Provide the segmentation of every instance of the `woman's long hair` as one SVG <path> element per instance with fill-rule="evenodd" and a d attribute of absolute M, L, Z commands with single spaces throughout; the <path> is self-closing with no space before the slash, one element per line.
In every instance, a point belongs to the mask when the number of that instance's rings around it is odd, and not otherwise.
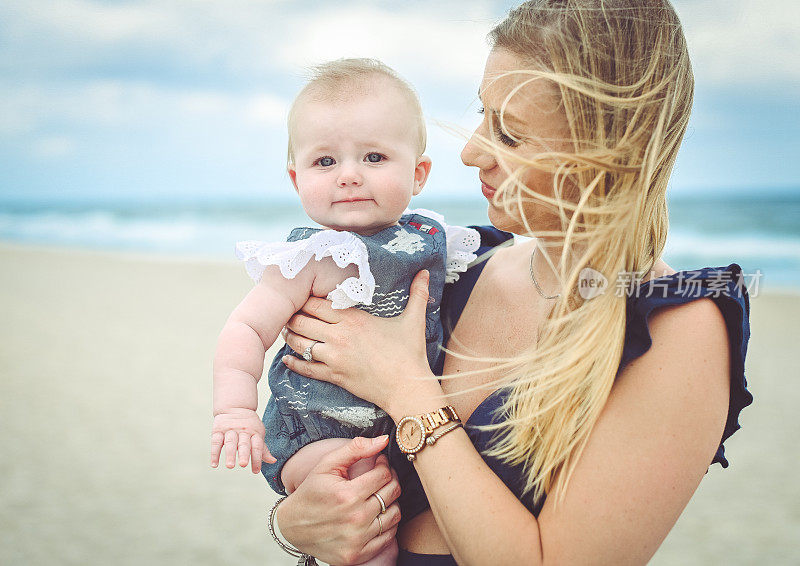
<path fill-rule="evenodd" d="M 497 442 L 486 452 L 525 469 L 525 495 L 538 499 L 552 492 L 560 500 L 609 394 L 619 368 L 625 336 L 626 296 L 634 288 L 619 279 L 619 274 L 644 274 L 650 271 L 663 252 L 668 228 L 666 188 L 691 111 L 694 81 L 682 26 L 669 0 L 532 0 L 515 9 L 489 34 L 494 47 L 509 51 L 523 61 L 526 79 L 548 81 L 557 86 L 570 129 L 572 150 L 544 152 L 531 159 L 523 159 L 489 139 L 478 139 L 503 162 L 515 164 L 514 172 L 496 194 L 500 205 L 526 225 L 525 212 L 532 205 L 552 209 L 560 219 L 561 230 L 544 233 L 529 225 L 530 234 L 564 248 L 557 268 L 562 292 L 539 331 L 538 343 L 511 360 L 497 360 L 504 376 L 498 385 L 508 387 L 504 421 L 495 426 Z M 605 292 L 584 300 L 579 291 L 581 269 L 588 267 L 603 274 L 608 282 Z M 532 167 L 553 174 L 553 198 L 535 193 L 520 181 Z M 525 94 L 523 89 L 512 91 L 506 100 Z"/>

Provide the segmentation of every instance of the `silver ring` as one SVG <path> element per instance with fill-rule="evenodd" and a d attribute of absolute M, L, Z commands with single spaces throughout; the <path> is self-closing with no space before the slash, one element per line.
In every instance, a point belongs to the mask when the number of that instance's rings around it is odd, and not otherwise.
<path fill-rule="evenodd" d="M 381 519 L 380 515 L 379 513 L 376 517 L 378 521 L 379 525 L 379 532 L 378 536 L 380 536 L 383 532 L 382 520 Z"/>
<path fill-rule="evenodd" d="M 302 355 L 303 359 L 308 362 L 312 362 L 314 361 L 313 357 L 312 352 L 313 347 L 319 342 L 315 341 L 312 344 L 305 349 Z"/>
<path fill-rule="evenodd" d="M 371 494 L 377 498 L 380 504 L 381 508 L 380 514 L 382 514 L 386 513 L 386 506 L 384 501 L 382 497 L 376 492 L 376 493 Z"/>

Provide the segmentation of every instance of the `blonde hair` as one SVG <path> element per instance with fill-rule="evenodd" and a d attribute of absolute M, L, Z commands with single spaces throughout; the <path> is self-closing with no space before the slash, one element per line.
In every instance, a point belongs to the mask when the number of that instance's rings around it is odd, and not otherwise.
<path fill-rule="evenodd" d="M 289 165 L 294 165 L 293 133 L 302 102 L 306 100 L 321 101 L 347 101 L 370 94 L 377 88 L 376 80 L 393 85 L 409 104 L 409 109 L 416 126 L 414 141 L 419 156 L 424 153 L 426 145 L 426 129 L 424 117 L 418 97 L 412 86 L 390 67 L 378 60 L 369 58 L 342 58 L 311 67 L 309 80 L 294 100 L 290 108 L 287 121 L 288 133 L 288 146 L 287 161 Z"/>
<path fill-rule="evenodd" d="M 540 329 L 538 342 L 513 359 L 494 360 L 505 376 L 496 384 L 509 390 L 502 409 L 504 419 L 488 428 L 497 432 L 488 454 L 524 468 L 524 494 L 538 500 L 550 493 L 560 500 L 609 395 L 619 368 L 626 331 L 626 295 L 613 292 L 618 273 L 648 273 L 663 252 L 668 225 L 665 191 L 692 107 L 694 82 L 683 29 L 668 0 L 532 0 L 515 9 L 489 35 L 494 47 L 509 51 L 522 60 L 524 81 L 546 80 L 558 88 L 570 131 L 571 151 L 547 151 L 527 160 L 485 137 L 477 142 L 516 168 L 497 193 L 507 213 L 519 216 L 530 234 L 564 248 L 557 268 L 562 292 Z M 611 286 L 597 297 L 583 300 L 578 290 L 580 271 L 588 266 L 604 274 Z M 553 210 L 560 220 L 560 231 L 540 232 L 527 225 L 525 203 Z M 537 193 L 520 182 L 532 168 L 547 171 L 553 175 L 553 198 Z M 507 97 L 505 102 L 525 92 L 516 88 Z"/>

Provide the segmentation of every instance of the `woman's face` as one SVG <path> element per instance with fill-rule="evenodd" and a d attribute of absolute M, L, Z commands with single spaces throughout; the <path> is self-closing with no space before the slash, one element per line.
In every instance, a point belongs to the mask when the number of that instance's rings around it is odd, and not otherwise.
<path fill-rule="evenodd" d="M 495 48 L 489 55 L 479 93 L 483 108 L 483 120 L 462 151 L 461 157 L 464 165 L 478 167 L 482 192 L 489 202 L 488 216 L 493 225 L 501 229 L 521 234 L 527 233 L 516 205 L 509 214 L 503 209 L 498 191 L 505 180 L 522 166 L 516 158 L 531 158 L 546 151 L 572 151 L 569 129 L 557 85 L 542 79 L 532 80 L 530 74 L 509 74 L 507 73 L 527 69 L 516 55 L 504 49 Z M 561 227 L 556 214 L 546 209 L 541 202 L 523 204 L 524 215 L 533 230 L 556 230 Z M 548 172 L 529 167 L 527 171 L 519 171 L 521 182 L 531 190 L 547 196 L 553 196 L 553 175 Z M 478 141 L 479 137 L 490 140 L 508 154 L 487 147 Z M 530 81 L 516 91 L 506 105 L 501 124 L 501 109 L 508 95 L 526 81 Z"/>

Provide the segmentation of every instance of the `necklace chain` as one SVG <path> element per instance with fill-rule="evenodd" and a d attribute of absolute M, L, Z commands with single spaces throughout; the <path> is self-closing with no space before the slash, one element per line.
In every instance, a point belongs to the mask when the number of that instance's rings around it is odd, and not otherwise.
<path fill-rule="evenodd" d="M 560 293 L 553 295 L 549 296 L 544 293 L 541 287 L 537 281 L 534 274 L 533 263 L 535 255 L 538 249 L 538 245 L 536 245 L 531 255 L 530 260 L 530 268 L 529 266 L 530 277 L 538 293 L 545 299 L 550 300 L 555 299 L 561 296 Z"/>

